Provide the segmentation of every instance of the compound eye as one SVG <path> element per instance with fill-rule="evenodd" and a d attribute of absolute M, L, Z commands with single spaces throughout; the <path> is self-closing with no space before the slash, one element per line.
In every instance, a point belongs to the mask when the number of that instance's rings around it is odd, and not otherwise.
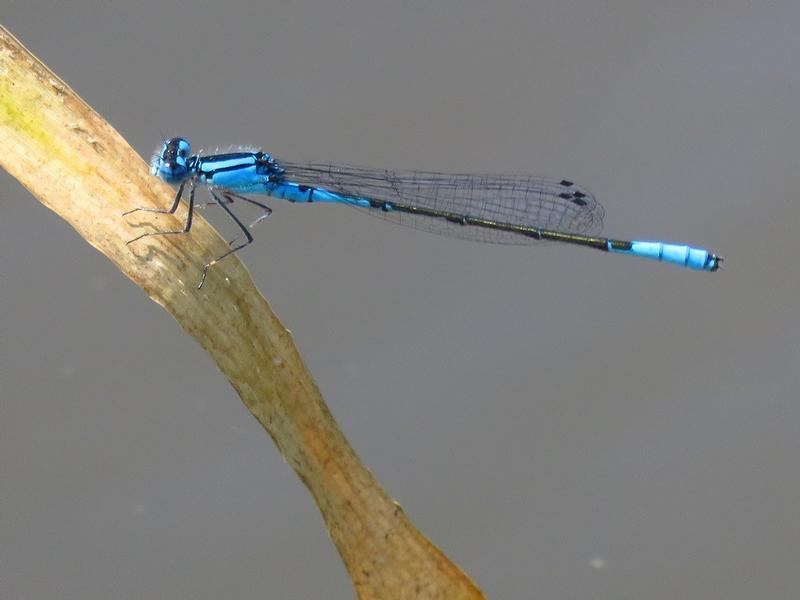
<path fill-rule="evenodd" d="M 178 156 L 182 158 L 187 158 L 190 153 L 190 146 L 189 142 L 185 139 L 181 138 L 175 138 L 177 149 Z"/>
<path fill-rule="evenodd" d="M 163 159 L 167 161 L 178 159 L 186 159 L 190 153 L 190 144 L 185 138 L 175 137 L 165 141 L 161 154 Z"/>

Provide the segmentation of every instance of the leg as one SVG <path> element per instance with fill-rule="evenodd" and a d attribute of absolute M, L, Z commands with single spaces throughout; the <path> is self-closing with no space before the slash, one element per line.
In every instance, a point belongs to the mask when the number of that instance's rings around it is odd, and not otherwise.
<path fill-rule="evenodd" d="M 145 233 L 133 239 L 129 240 L 126 244 L 130 244 L 145 237 L 160 235 L 186 234 L 191 230 L 193 219 L 193 214 L 195 195 L 195 189 L 194 180 L 190 179 L 190 191 L 188 203 L 188 210 L 186 222 L 182 230 L 166 231 Z M 170 211 L 158 210 L 154 209 L 150 212 L 174 213 L 181 196 L 185 184 L 181 184 L 175 203 Z M 145 208 L 136 210 L 149 210 Z"/>
<path fill-rule="evenodd" d="M 260 208 L 264 213 L 249 225 L 251 229 L 272 214 L 272 209 L 267 205 L 238 194 L 229 191 L 222 193 L 222 197 L 225 201 L 225 204 L 233 204 L 233 200 L 242 200 Z M 239 239 L 239 236 L 237 236 L 228 242 L 229 246 Z M 210 206 L 217 203 L 215 202 L 208 202 L 203 206 Z"/>
<path fill-rule="evenodd" d="M 232 204 L 236 200 L 245 201 L 262 209 L 264 213 L 249 225 L 250 229 L 273 213 L 272 209 L 265 204 L 235 193 L 228 191 L 226 191 L 220 194 L 226 204 Z M 205 208 L 205 207 L 217 205 L 217 202 L 206 202 L 208 203 L 198 204 L 195 206 Z"/>
<path fill-rule="evenodd" d="M 221 260 L 250 244 L 253 240 L 252 236 L 245 225 L 240 221 L 223 200 L 215 191 L 209 189 L 210 193 L 219 206 L 223 208 L 229 216 L 238 226 L 244 234 L 247 241 L 240 244 L 232 248 L 220 256 L 205 265 L 204 264 L 202 278 L 197 286 L 198 290 L 202 287 L 206 279 L 209 268 Z"/>
<path fill-rule="evenodd" d="M 169 210 L 145 207 L 135 208 L 131 210 L 124 212 L 123 216 L 131 214 L 135 212 L 142 211 L 164 214 L 174 214 L 178 208 L 184 189 L 186 183 L 184 180 L 180 185 L 173 203 Z"/>
<path fill-rule="evenodd" d="M 231 202 L 235 199 L 244 201 L 263 209 L 263 214 L 250 224 L 249 227 L 251 228 L 272 214 L 272 209 L 265 204 L 232 192 L 226 192 L 223 196 Z"/>
<path fill-rule="evenodd" d="M 202 208 L 204 209 L 211 206 L 218 206 L 217 202 L 204 202 L 202 203 L 198 203 L 196 204 L 196 208 Z M 229 204 L 233 203 L 233 199 L 231 198 L 226 198 L 228 197 L 224 198 L 225 203 Z"/>
<path fill-rule="evenodd" d="M 227 191 L 222 194 L 222 196 L 226 201 L 226 203 L 233 203 L 234 199 L 245 201 L 260 208 L 265 212 L 250 224 L 249 227 L 252 228 L 260 222 L 270 216 L 273 212 L 271 208 L 265 204 L 235 193 Z M 238 238 L 238 236 L 228 242 L 231 246 Z"/>
<path fill-rule="evenodd" d="M 272 210 L 269 206 L 241 195 L 229 191 L 222 194 L 221 195 L 226 204 L 232 204 L 235 199 L 244 201 L 259 207 L 265 212 L 262 215 L 250 224 L 249 227 L 252 228 L 260 222 L 272 214 Z M 196 204 L 196 208 L 204 208 L 217 205 L 217 202 L 207 202 L 200 204 Z M 229 244 L 233 243 L 237 238 L 235 238 L 229 242 Z"/>

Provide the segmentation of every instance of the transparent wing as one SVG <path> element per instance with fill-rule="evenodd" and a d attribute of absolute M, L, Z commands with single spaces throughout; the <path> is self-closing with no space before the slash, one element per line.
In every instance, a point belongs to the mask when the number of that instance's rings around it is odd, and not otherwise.
<path fill-rule="evenodd" d="M 532 244 L 538 241 L 529 236 L 499 228 L 458 224 L 458 216 L 519 228 L 523 227 L 555 230 L 574 234 L 595 235 L 602 230 L 604 210 L 589 191 L 569 181 L 535 176 L 456 174 L 416 171 L 396 171 L 322 163 L 293 163 L 281 162 L 286 180 L 324 189 L 350 199 L 366 199 L 378 204 L 372 208 L 356 207 L 364 212 L 411 227 L 443 235 L 493 243 L 512 244 Z M 423 209 L 427 214 L 415 214 L 413 209 Z"/>

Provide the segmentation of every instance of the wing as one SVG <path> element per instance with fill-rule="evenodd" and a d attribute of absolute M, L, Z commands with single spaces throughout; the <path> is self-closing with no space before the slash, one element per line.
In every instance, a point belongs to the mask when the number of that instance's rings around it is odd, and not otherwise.
<path fill-rule="evenodd" d="M 520 228 L 537 228 L 586 235 L 595 235 L 602 230 L 604 210 L 588 190 L 570 181 L 531 176 L 456 174 L 416 171 L 397 171 L 321 163 L 294 163 L 280 162 L 286 180 L 326 190 L 344 197 L 343 201 L 354 200 L 370 200 L 372 208 L 354 206 L 361 211 L 411 227 L 447 236 L 501 244 L 532 244 L 538 241 L 519 232 Z M 502 224 L 510 226 L 508 231 L 503 230 Z"/>

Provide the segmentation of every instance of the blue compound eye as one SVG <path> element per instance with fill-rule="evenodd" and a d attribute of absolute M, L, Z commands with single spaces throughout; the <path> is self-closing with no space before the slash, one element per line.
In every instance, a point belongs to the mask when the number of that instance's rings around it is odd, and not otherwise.
<path fill-rule="evenodd" d="M 188 171 L 187 160 L 190 154 L 190 146 L 189 141 L 183 138 L 178 137 L 167 140 L 154 158 L 151 165 L 151 172 L 169 183 L 177 183 L 182 181 L 188 176 Z"/>
<path fill-rule="evenodd" d="M 185 159 L 189 156 L 190 150 L 190 145 L 187 139 L 181 138 L 174 138 L 167 143 L 175 146 L 177 150 L 177 156 Z"/>

